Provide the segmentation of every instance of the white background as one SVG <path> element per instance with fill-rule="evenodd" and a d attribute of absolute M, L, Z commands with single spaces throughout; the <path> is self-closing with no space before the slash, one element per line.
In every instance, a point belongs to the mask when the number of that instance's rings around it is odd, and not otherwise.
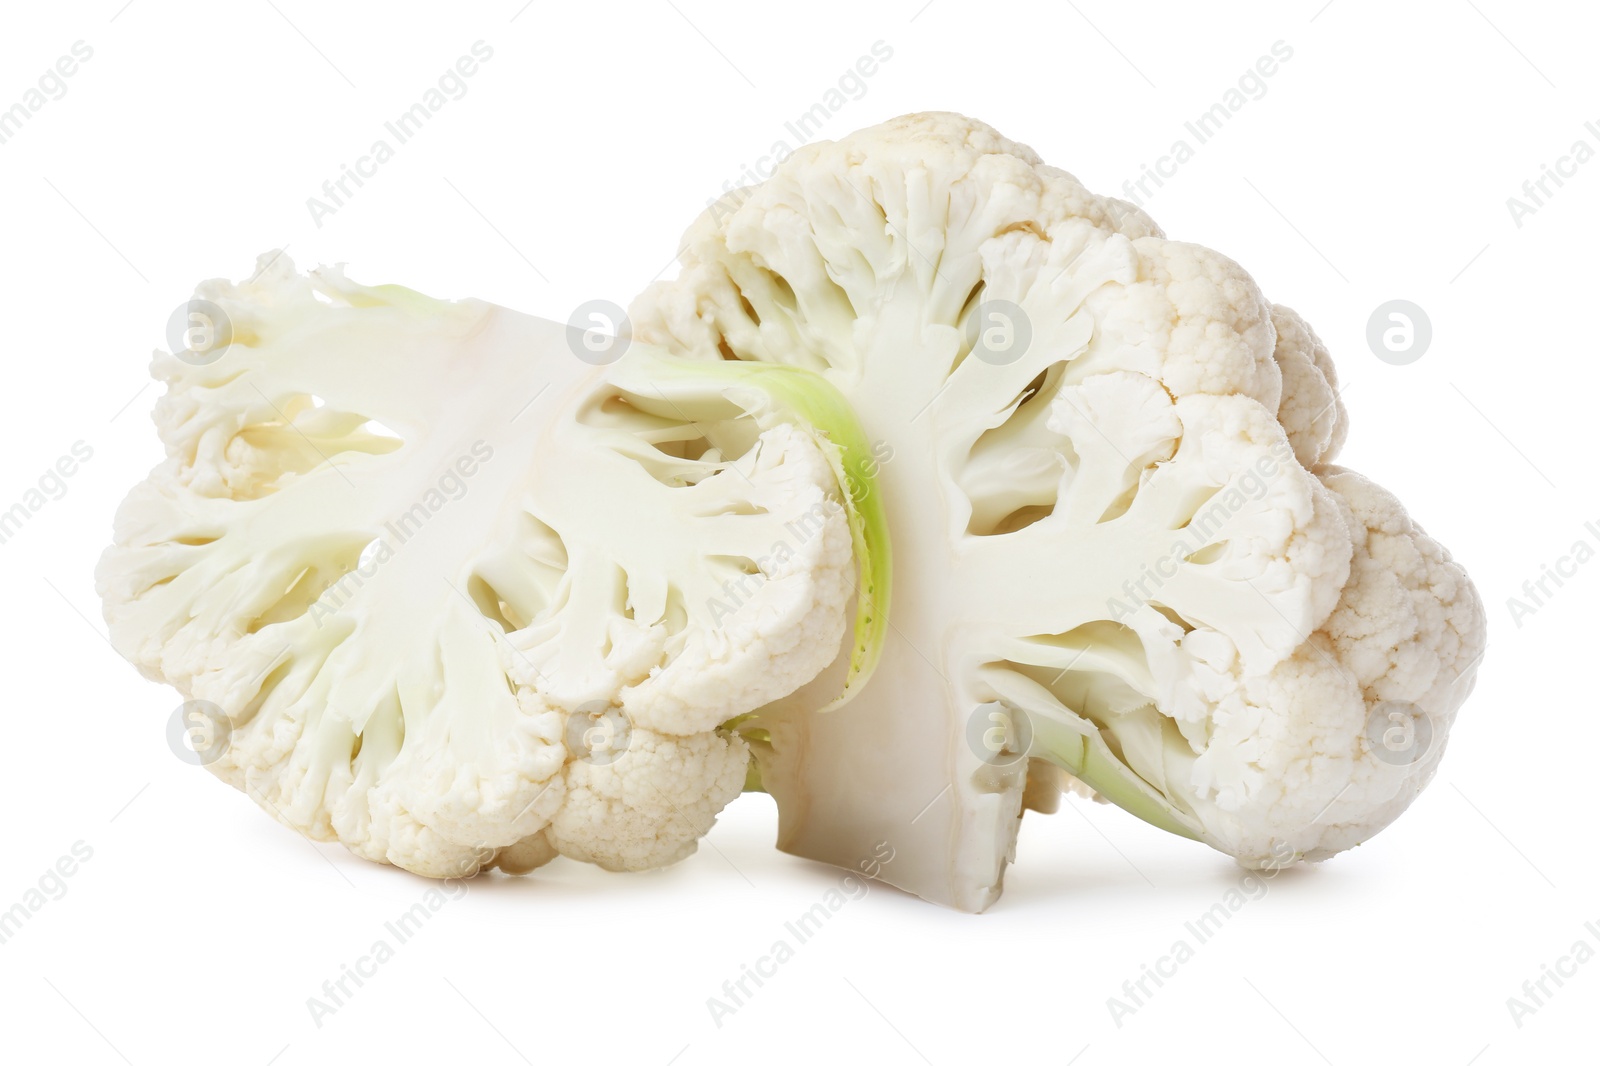
<path fill-rule="evenodd" d="M 94 55 L 0 152 L 7 413 L 0 425 L 0 509 L 11 506 L 79 439 L 94 455 L 1 551 L 7 691 L 0 794 L 7 812 L 0 910 L 19 900 L 79 840 L 93 856 L 0 952 L 0 1055 L 10 1061 L 255 1064 L 365 1061 L 848 1062 L 1079 1062 L 1496 1063 L 1592 1061 L 1600 961 L 1588 963 L 1518 1028 L 1505 1002 L 1581 939 L 1600 948 L 1600 867 L 1593 848 L 1596 629 L 1586 605 L 1600 590 L 1600 564 L 1588 564 L 1518 626 L 1506 602 L 1581 539 L 1600 544 L 1600 495 L 1593 484 L 1597 159 L 1517 226 L 1505 202 L 1600 121 L 1594 13 L 1575 3 L 1344 0 L 1229 4 L 815 2 L 461 3 L 422 5 L 107 0 L 12 11 L 0 36 L 0 108 L 15 102 L 80 39 Z M 775 813 L 764 795 L 736 801 L 693 858 L 666 872 L 620 877 L 561 860 L 528 879 L 477 880 L 318 1028 L 305 1003 L 427 891 L 426 881 L 300 840 L 166 747 L 163 730 L 177 697 L 138 678 L 107 646 L 90 575 L 118 500 L 158 458 L 145 366 L 171 312 L 203 277 L 248 275 L 258 252 L 283 245 L 301 267 L 346 260 L 355 279 L 491 300 L 559 320 L 591 297 L 623 302 L 670 266 L 677 236 L 701 206 L 763 154 L 879 40 L 894 53 L 823 129 L 830 138 L 908 111 L 948 108 L 981 117 L 1102 192 L 1117 192 L 1281 39 L 1294 57 L 1146 206 L 1172 236 L 1212 245 L 1247 265 L 1268 295 L 1305 313 L 1336 354 L 1354 427 L 1342 460 L 1392 488 L 1473 573 L 1490 614 L 1490 649 L 1436 781 L 1399 823 L 1353 853 L 1276 878 L 1120 1027 L 1106 1006 L 1239 879 L 1228 860 L 1109 809 L 1075 802 L 1054 817 L 1029 816 L 1003 900 L 983 917 L 949 913 L 884 887 L 850 903 L 736 1014 L 714 1025 L 705 1003 L 838 881 L 838 873 L 772 851 Z M 345 207 L 315 226 L 305 203 L 480 39 L 494 57 Z M 1364 340 L 1373 308 L 1400 297 L 1426 309 L 1432 346 L 1407 367 L 1380 362 Z"/>

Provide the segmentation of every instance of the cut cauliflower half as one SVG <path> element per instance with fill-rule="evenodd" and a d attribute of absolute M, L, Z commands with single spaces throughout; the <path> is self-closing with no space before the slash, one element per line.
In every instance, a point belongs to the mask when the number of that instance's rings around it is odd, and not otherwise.
<path fill-rule="evenodd" d="M 867 434 L 893 453 L 878 476 L 894 546 L 895 607 L 882 662 L 847 714 L 814 714 L 836 688 L 842 667 L 747 719 L 764 784 L 779 802 L 781 848 L 848 867 L 886 840 L 897 850 L 883 877 L 930 900 L 979 911 L 997 898 L 1023 808 L 1051 809 L 1062 772 L 1150 821 L 1257 865 L 1323 856 L 1366 840 L 1400 812 L 1430 776 L 1483 647 L 1483 611 L 1467 577 L 1379 488 L 1325 464 L 1343 441 L 1346 421 L 1327 351 L 1294 312 L 1271 305 L 1240 266 L 1212 250 L 1166 239 L 1143 212 L 1092 192 L 985 125 L 955 115 L 926 113 L 800 149 L 764 184 L 712 205 L 686 232 L 679 276 L 646 290 L 631 309 L 638 337 L 690 358 L 786 364 L 821 372 L 851 400 Z"/>
<path fill-rule="evenodd" d="M 719 724 L 792 692 L 836 658 L 856 599 L 856 539 L 875 535 L 844 487 L 859 433 L 840 398 L 815 374 L 692 364 L 632 343 L 618 361 L 598 369 L 579 358 L 568 327 L 474 300 L 442 302 L 396 286 L 359 286 L 334 268 L 302 276 L 282 255 L 264 256 L 250 281 L 204 283 L 196 299 L 225 321 L 229 345 L 203 359 L 157 352 L 152 371 L 167 387 L 154 415 L 167 458 L 124 501 L 96 576 L 114 646 L 146 674 L 209 706 L 224 738 L 207 765 L 295 830 L 427 876 L 465 876 L 493 863 L 520 873 L 562 853 L 615 869 L 650 869 L 686 856 L 745 781 L 746 743 Z"/>

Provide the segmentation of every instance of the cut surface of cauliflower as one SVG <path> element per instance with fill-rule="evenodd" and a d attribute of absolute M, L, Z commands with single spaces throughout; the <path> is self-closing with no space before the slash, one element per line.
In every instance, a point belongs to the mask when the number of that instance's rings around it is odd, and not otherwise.
<path fill-rule="evenodd" d="M 114 646 L 145 673 L 208 708 L 219 740 L 203 761 L 292 829 L 427 876 L 465 876 L 498 861 L 505 870 L 530 870 L 558 852 L 615 869 L 645 869 L 684 858 L 745 781 L 746 743 L 718 725 L 799 688 L 835 658 L 857 597 L 850 509 L 842 505 L 840 446 L 783 407 L 770 375 L 682 363 L 637 343 L 597 370 L 567 327 L 474 300 L 439 301 L 397 286 L 360 286 L 333 268 L 302 276 L 280 255 L 263 257 L 249 281 L 204 283 L 194 304 L 225 320 L 228 345 L 201 358 L 157 352 L 152 371 L 167 387 L 154 416 L 167 457 L 124 501 L 96 576 Z"/>
<path fill-rule="evenodd" d="M 895 601 L 881 664 L 845 714 L 816 714 L 838 683 L 838 669 L 751 717 L 748 735 L 780 812 L 780 847 L 849 868 L 885 840 L 898 856 L 883 876 L 920 896 L 975 911 L 997 898 L 1024 804 L 1044 808 L 1061 770 L 1144 818 L 1258 866 L 1324 856 L 1367 839 L 1401 811 L 1430 777 L 1483 648 L 1483 612 L 1468 578 L 1381 488 L 1330 465 L 1348 428 L 1328 351 L 1294 312 L 1268 303 L 1246 271 L 1216 251 L 1168 239 L 1141 210 L 1099 195 L 983 124 L 952 114 L 920 114 L 798 150 L 765 182 L 712 205 L 685 234 L 679 277 L 653 285 L 632 306 L 636 336 L 692 359 L 784 364 L 821 372 L 849 398 L 867 434 L 894 455 L 878 475 L 894 549 Z"/>

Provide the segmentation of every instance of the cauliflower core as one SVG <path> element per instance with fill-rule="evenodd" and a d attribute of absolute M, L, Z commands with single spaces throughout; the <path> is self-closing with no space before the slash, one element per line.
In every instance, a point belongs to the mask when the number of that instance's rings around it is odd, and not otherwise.
<path fill-rule="evenodd" d="M 793 155 L 768 182 L 711 206 L 686 233 L 680 277 L 650 288 L 631 309 L 638 337 L 690 358 L 787 364 L 820 372 L 848 396 L 867 434 L 893 452 L 879 477 L 894 548 L 895 607 L 879 670 L 844 714 L 814 714 L 838 682 L 832 675 L 754 715 L 749 736 L 781 812 L 781 847 L 848 867 L 886 839 L 898 856 L 883 876 L 929 899 L 977 911 L 997 897 L 1024 802 L 1047 808 L 1056 767 L 1147 819 L 1257 865 L 1321 857 L 1366 840 L 1398 814 L 1430 778 L 1483 646 L 1483 611 L 1467 577 L 1385 491 L 1331 465 L 1348 425 L 1326 348 L 1290 309 L 1270 305 L 1240 266 L 1203 247 L 1171 241 L 1137 208 L 1097 195 L 983 124 L 945 113 L 906 117 Z M 1005 724 L 998 745 L 974 743 L 992 720 Z M 1397 727 L 1418 743 L 1392 743 Z"/>
<path fill-rule="evenodd" d="M 361 287 L 332 269 L 301 277 L 282 255 L 264 258 L 250 281 L 205 283 L 197 293 L 227 317 L 232 344 L 209 362 L 157 352 L 152 371 L 168 387 L 154 414 L 167 457 L 123 504 L 96 578 L 115 647 L 146 674 L 217 708 L 228 739 L 208 766 L 295 830 L 427 876 L 464 876 L 492 863 L 523 872 L 560 853 L 616 869 L 647 869 L 685 857 L 745 782 L 745 741 L 717 726 L 807 683 L 836 656 L 856 593 L 851 524 L 840 490 L 838 449 L 801 420 L 788 418 L 744 367 L 713 374 L 633 344 L 620 361 L 599 371 L 574 356 L 566 327 L 477 301 L 441 302 L 395 286 Z"/>

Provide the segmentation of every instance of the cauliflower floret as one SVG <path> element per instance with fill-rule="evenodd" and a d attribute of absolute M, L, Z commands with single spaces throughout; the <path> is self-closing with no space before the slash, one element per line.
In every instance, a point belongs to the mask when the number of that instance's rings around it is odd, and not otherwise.
<path fill-rule="evenodd" d="M 1281 390 L 1281 374 L 1272 357 L 1274 338 L 1269 306 L 1248 274 L 1231 260 L 1205 247 L 1148 237 L 1133 244 L 1140 265 L 1135 282 L 1098 288 L 1085 304 L 1096 323 L 1096 345 L 1128 350 L 1105 353 L 1121 363 L 1135 352 L 1146 356 L 1173 394 L 1244 395 L 1276 410 Z"/>
<path fill-rule="evenodd" d="M 1331 357 L 1322 341 L 1299 315 L 1287 307 L 1275 305 L 1272 310 L 1272 322 L 1276 331 L 1275 357 L 1283 376 L 1283 395 L 1277 409 L 1278 417 L 1295 448 L 1296 459 L 1308 469 L 1336 458 L 1348 433 L 1348 416 L 1339 394 L 1337 376 Z"/>
<path fill-rule="evenodd" d="M 705 733 L 677 738 L 636 727 L 630 734 L 626 759 L 613 762 L 577 762 L 568 773 L 568 795 L 546 833 L 558 853 L 612 870 L 644 870 L 673 863 L 691 853 L 723 807 L 743 790 L 750 753 L 741 739 Z"/>
<path fill-rule="evenodd" d="M 1236 674 L 1223 680 L 1211 719 L 1215 728 L 1189 770 L 1198 815 L 1214 838 L 1249 866 L 1281 863 L 1287 854 L 1318 860 L 1362 842 L 1397 817 L 1434 774 L 1456 712 L 1472 688 L 1473 670 L 1484 648 L 1485 622 L 1478 596 L 1458 565 L 1408 517 L 1394 496 L 1353 472 L 1330 467 L 1318 476 L 1334 493 L 1345 524 L 1353 533 L 1354 555 L 1336 608 L 1300 648 L 1265 675 Z M 1167 773 L 1183 781 L 1182 767 L 1173 764 Z"/>

